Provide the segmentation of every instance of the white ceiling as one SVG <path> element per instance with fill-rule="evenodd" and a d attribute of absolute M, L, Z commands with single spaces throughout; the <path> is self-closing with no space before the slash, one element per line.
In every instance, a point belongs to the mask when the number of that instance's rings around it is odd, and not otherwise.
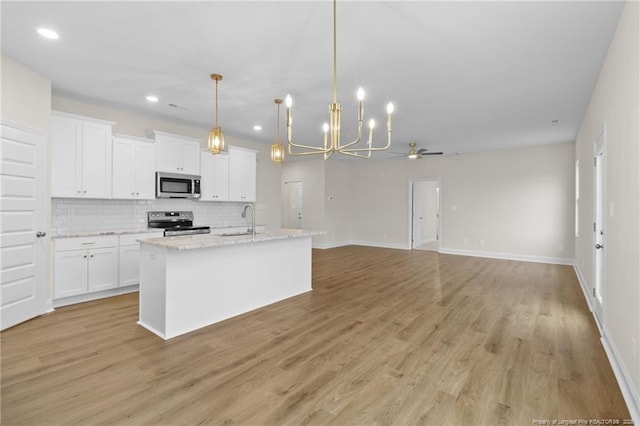
<path fill-rule="evenodd" d="M 574 141 L 624 3 L 608 1 L 496 2 L 338 1 L 338 100 L 342 105 L 343 136 L 347 139 L 355 133 L 355 91 L 360 85 L 366 90 L 365 117 L 374 116 L 381 125 L 385 122 L 384 107 L 389 100 L 395 103 L 392 150 L 406 151 L 411 140 L 431 150 L 449 153 Z M 2 52 L 51 79 L 54 94 L 58 94 L 210 128 L 214 117 L 214 84 L 209 75 L 215 72 L 225 76 L 219 87 L 220 124 L 228 136 L 271 143 L 275 135 L 276 108 L 273 99 L 291 93 L 294 99 L 294 135 L 298 143 L 313 144 L 320 143 L 322 122 L 326 121 L 332 96 L 332 3 L 326 1 L 82 2 L 2 2 Z M 38 27 L 49 27 L 61 33 L 58 41 L 45 40 L 36 33 Z M 154 94 L 161 98 L 159 104 L 147 104 L 145 95 Z M 382 145 L 384 134 L 380 125 L 376 140 Z M 254 123 L 263 125 L 262 132 L 252 130 Z"/>

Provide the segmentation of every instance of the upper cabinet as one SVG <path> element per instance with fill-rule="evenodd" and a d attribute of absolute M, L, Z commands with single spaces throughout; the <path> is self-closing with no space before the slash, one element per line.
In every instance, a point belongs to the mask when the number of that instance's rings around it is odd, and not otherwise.
<path fill-rule="evenodd" d="M 111 198 L 112 126 L 116 123 L 53 111 L 52 117 L 51 181 L 51 197 L 86 198 Z"/>
<path fill-rule="evenodd" d="M 113 136 L 113 181 L 112 190 L 113 198 L 124 199 L 155 199 L 155 192 L 156 150 L 156 145 L 152 141 L 145 139 L 140 139 L 127 136 Z"/>
<path fill-rule="evenodd" d="M 201 152 L 201 196 L 200 201 L 229 201 L 229 155 L 218 154 L 214 155 L 208 152 Z"/>
<path fill-rule="evenodd" d="M 252 202 L 256 201 L 256 151 L 230 146 L 229 150 L 229 201 Z"/>
<path fill-rule="evenodd" d="M 157 171 L 200 175 L 200 141 L 191 138 L 154 131 L 157 150 Z"/>

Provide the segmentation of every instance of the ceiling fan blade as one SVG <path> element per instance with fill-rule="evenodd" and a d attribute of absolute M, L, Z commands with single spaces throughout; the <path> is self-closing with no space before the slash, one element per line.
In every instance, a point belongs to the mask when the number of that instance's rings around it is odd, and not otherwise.
<path fill-rule="evenodd" d="M 422 153 L 418 154 L 422 156 L 429 155 L 443 155 L 443 152 L 424 152 Z"/>

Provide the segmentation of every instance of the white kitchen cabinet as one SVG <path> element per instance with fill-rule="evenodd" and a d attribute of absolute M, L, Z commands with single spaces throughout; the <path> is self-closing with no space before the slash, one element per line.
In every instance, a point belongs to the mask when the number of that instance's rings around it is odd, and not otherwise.
<path fill-rule="evenodd" d="M 200 175 L 200 141 L 182 136 L 179 136 L 157 131 L 154 131 L 157 148 L 157 171 L 188 174 L 195 175 Z"/>
<path fill-rule="evenodd" d="M 111 198 L 112 126 L 116 123 L 84 117 L 54 111 L 52 115 L 51 181 L 51 197 L 80 198 Z"/>
<path fill-rule="evenodd" d="M 256 198 L 256 151 L 235 147 L 229 147 L 229 201 L 253 202 Z"/>
<path fill-rule="evenodd" d="M 221 154 L 214 155 L 208 152 L 201 152 L 201 196 L 200 201 L 228 201 L 229 197 L 229 156 Z"/>
<path fill-rule="evenodd" d="M 121 235 L 119 245 L 119 274 L 118 283 L 119 287 L 135 285 L 139 284 L 139 263 L 140 245 L 138 241 L 140 239 L 163 237 L 162 231 L 157 233 L 131 234 Z"/>
<path fill-rule="evenodd" d="M 113 136 L 113 157 L 112 180 L 113 178 L 112 190 L 113 198 L 122 199 L 155 199 L 156 146 L 152 141 L 145 139 L 139 139 L 131 137 L 117 136 Z"/>
<path fill-rule="evenodd" d="M 118 272 L 117 266 L 118 262 L 118 236 L 99 236 L 95 237 L 63 238 L 54 240 L 54 298 L 61 298 L 109 289 L 117 286 Z"/>

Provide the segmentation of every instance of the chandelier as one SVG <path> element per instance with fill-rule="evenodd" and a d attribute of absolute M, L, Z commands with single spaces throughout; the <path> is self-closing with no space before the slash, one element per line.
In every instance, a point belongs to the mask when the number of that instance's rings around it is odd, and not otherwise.
<path fill-rule="evenodd" d="M 215 82 L 216 87 L 215 92 L 215 125 L 213 129 L 209 132 L 208 139 L 208 147 L 209 151 L 213 154 L 219 154 L 224 151 L 225 147 L 224 134 L 218 123 L 218 82 L 222 80 L 222 75 L 218 74 L 212 74 L 211 77 Z"/>
<path fill-rule="evenodd" d="M 277 163 L 282 163 L 284 160 L 284 148 L 280 140 L 280 106 L 283 102 L 282 99 L 275 99 L 274 102 L 277 106 L 277 113 L 276 134 L 276 138 L 275 142 L 271 146 L 271 158 L 272 162 Z"/>
<path fill-rule="evenodd" d="M 299 156 L 319 154 L 324 154 L 325 160 L 337 152 L 346 155 L 361 158 L 370 158 L 372 152 L 387 150 L 391 144 L 391 118 L 394 108 L 392 103 L 387 104 L 387 144 L 382 147 L 373 147 L 373 130 L 376 124 L 372 118 L 369 122 L 369 133 L 366 147 L 355 147 L 362 139 L 364 89 L 359 88 L 357 92 L 358 106 L 357 131 L 357 138 L 353 141 L 342 145 L 340 139 L 341 115 L 341 107 L 337 100 L 337 57 L 336 52 L 337 48 L 336 23 L 336 0 L 333 0 L 333 102 L 329 106 L 329 122 L 323 125 L 324 138 L 322 146 L 311 146 L 294 143 L 292 139 L 292 98 L 289 94 L 285 99 L 286 107 L 286 120 L 288 147 L 289 154 L 293 156 Z M 294 148 L 304 150 L 294 152 Z"/>

